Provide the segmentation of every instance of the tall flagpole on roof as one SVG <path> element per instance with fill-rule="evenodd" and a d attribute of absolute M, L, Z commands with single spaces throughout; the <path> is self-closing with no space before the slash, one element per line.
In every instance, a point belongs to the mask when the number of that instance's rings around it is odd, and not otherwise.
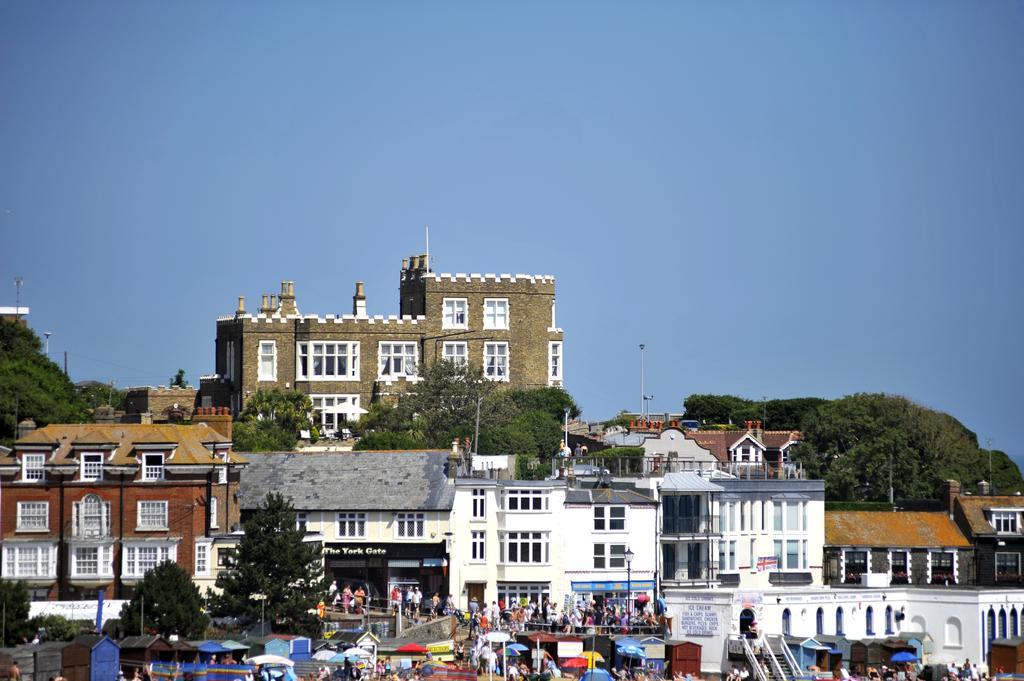
<path fill-rule="evenodd" d="M 428 273 L 431 271 L 430 266 L 429 243 L 429 226 L 425 224 L 426 248 L 426 270 Z"/>

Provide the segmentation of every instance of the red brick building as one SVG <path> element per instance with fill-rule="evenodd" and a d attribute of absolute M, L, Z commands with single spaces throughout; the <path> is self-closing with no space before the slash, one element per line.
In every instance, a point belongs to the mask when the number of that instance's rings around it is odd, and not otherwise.
<path fill-rule="evenodd" d="M 173 560 L 192 575 L 210 574 L 212 538 L 229 532 L 240 523 L 237 496 L 239 474 L 246 461 L 231 451 L 231 417 L 221 409 L 198 409 L 192 425 L 91 424 L 51 425 L 21 435 L 10 453 L 0 452 L 0 536 L 3 540 L 2 579 L 23 581 L 30 587 L 33 600 L 76 600 L 94 597 L 100 589 L 110 598 L 128 598 L 144 573 L 164 560 Z"/>

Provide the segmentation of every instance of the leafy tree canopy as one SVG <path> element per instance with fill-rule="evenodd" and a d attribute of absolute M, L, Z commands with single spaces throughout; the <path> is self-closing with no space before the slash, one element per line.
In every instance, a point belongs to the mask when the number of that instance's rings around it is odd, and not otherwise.
<path fill-rule="evenodd" d="M 85 408 L 92 409 L 106 404 L 117 410 L 123 409 L 126 396 L 126 391 L 118 389 L 109 383 L 103 383 L 99 381 L 85 381 L 75 385 L 77 397 L 84 403 Z"/>
<path fill-rule="evenodd" d="M 183 388 L 188 386 L 185 376 L 185 370 L 180 368 L 179 368 L 174 376 L 170 380 L 169 387 L 179 387 Z"/>
<path fill-rule="evenodd" d="M 188 573 L 173 561 L 165 561 L 148 572 L 138 584 L 130 601 L 123 606 L 120 615 L 122 629 L 132 635 L 138 635 L 140 631 L 153 632 L 166 637 L 176 633 L 186 639 L 202 638 L 209 621 L 202 609 L 203 602 L 197 586 L 192 582 Z"/>
<path fill-rule="evenodd" d="M 781 399 L 757 401 L 729 395 L 695 394 L 684 399 L 684 407 L 687 418 L 700 421 L 703 425 L 732 424 L 739 427 L 747 420 L 762 420 L 765 429 L 776 430 L 799 429 L 805 414 L 826 402 L 823 398 L 805 398 Z"/>
<path fill-rule="evenodd" d="M 309 430 L 314 440 L 319 436 L 314 423 L 312 402 L 308 395 L 292 390 L 275 389 L 259 390 L 250 398 L 233 429 L 234 448 L 238 451 L 278 451 L 294 449 L 301 430 Z"/>
<path fill-rule="evenodd" d="M 4 635 L 0 645 L 7 647 L 26 641 L 34 632 L 29 619 L 30 608 L 28 591 L 23 583 L 3 580 L 0 583 L 0 601 L 4 615 L 3 625 Z"/>
<path fill-rule="evenodd" d="M 58 366 L 44 355 L 41 341 L 32 330 L 12 321 L 0 320 L 0 443 L 9 447 L 15 438 L 16 422 L 30 417 L 40 426 L 56 423 L 75 423 L 87 421 L 88 413 L 84 401 L 79 398 L 72 383 Z"/>
<path fill-rule="evenodd" d="M 244 524 L 245 533 L 237 548 L 235 568 L 218 574 L 217 585 L 222 591 L 210 598 L 211 609 L 216 616 L 236 616 L 252 622 L 258 621 L 261 615 L 261 601 L 253 598 L 254 593 L 266 596 L 262 602 L 267 621 L 281 623 L 287 632 L 296 632 L 311 636 L 317 634 L 319 622 L 315 612 L 316 603 L 325 595 L 326 586 L 323 574 L 321 545 L 317 542 L 303 542 L 304 532 L 296 528 L 294 508 L 289 500 L 277 493 L 270 492 L 260 507 Z"/>
<path fill-rule="evenodd" d="M 41 634 L 41 640 L 48 641 L 70 641 L 80 634 L 90 631 L 92 623 L 68 619 L 60 615 L 42 615 L 32 619 L 30 623 L 32 629 Z"/>

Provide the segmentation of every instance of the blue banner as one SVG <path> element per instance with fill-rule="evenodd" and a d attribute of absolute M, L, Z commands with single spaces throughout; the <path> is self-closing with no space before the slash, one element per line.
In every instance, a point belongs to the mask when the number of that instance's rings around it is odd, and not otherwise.
<path fill-rule="evenodd" d="M 640 592 L 652 590 L 656 587 L 653 580 L 635 580 L 628 582 L 624 580 L 622 581 L 592 582 L 571 582 L 571 589 L 575 592 L 625 592 L 627 588 L 631 588 L 633 592 Z"/>

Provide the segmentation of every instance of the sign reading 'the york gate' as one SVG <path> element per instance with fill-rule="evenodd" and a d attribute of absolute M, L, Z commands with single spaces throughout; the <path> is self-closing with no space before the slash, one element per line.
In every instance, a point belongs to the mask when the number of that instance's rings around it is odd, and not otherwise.
<path fill-rule="evenodd" d="M 684 604 L 680 609 L 678 624 L 679 630 L 684 636 L 710 637 L 718 635 L 720 627 L 720 618 L 715 606 L 708 604 L 692 604 Z"/>

